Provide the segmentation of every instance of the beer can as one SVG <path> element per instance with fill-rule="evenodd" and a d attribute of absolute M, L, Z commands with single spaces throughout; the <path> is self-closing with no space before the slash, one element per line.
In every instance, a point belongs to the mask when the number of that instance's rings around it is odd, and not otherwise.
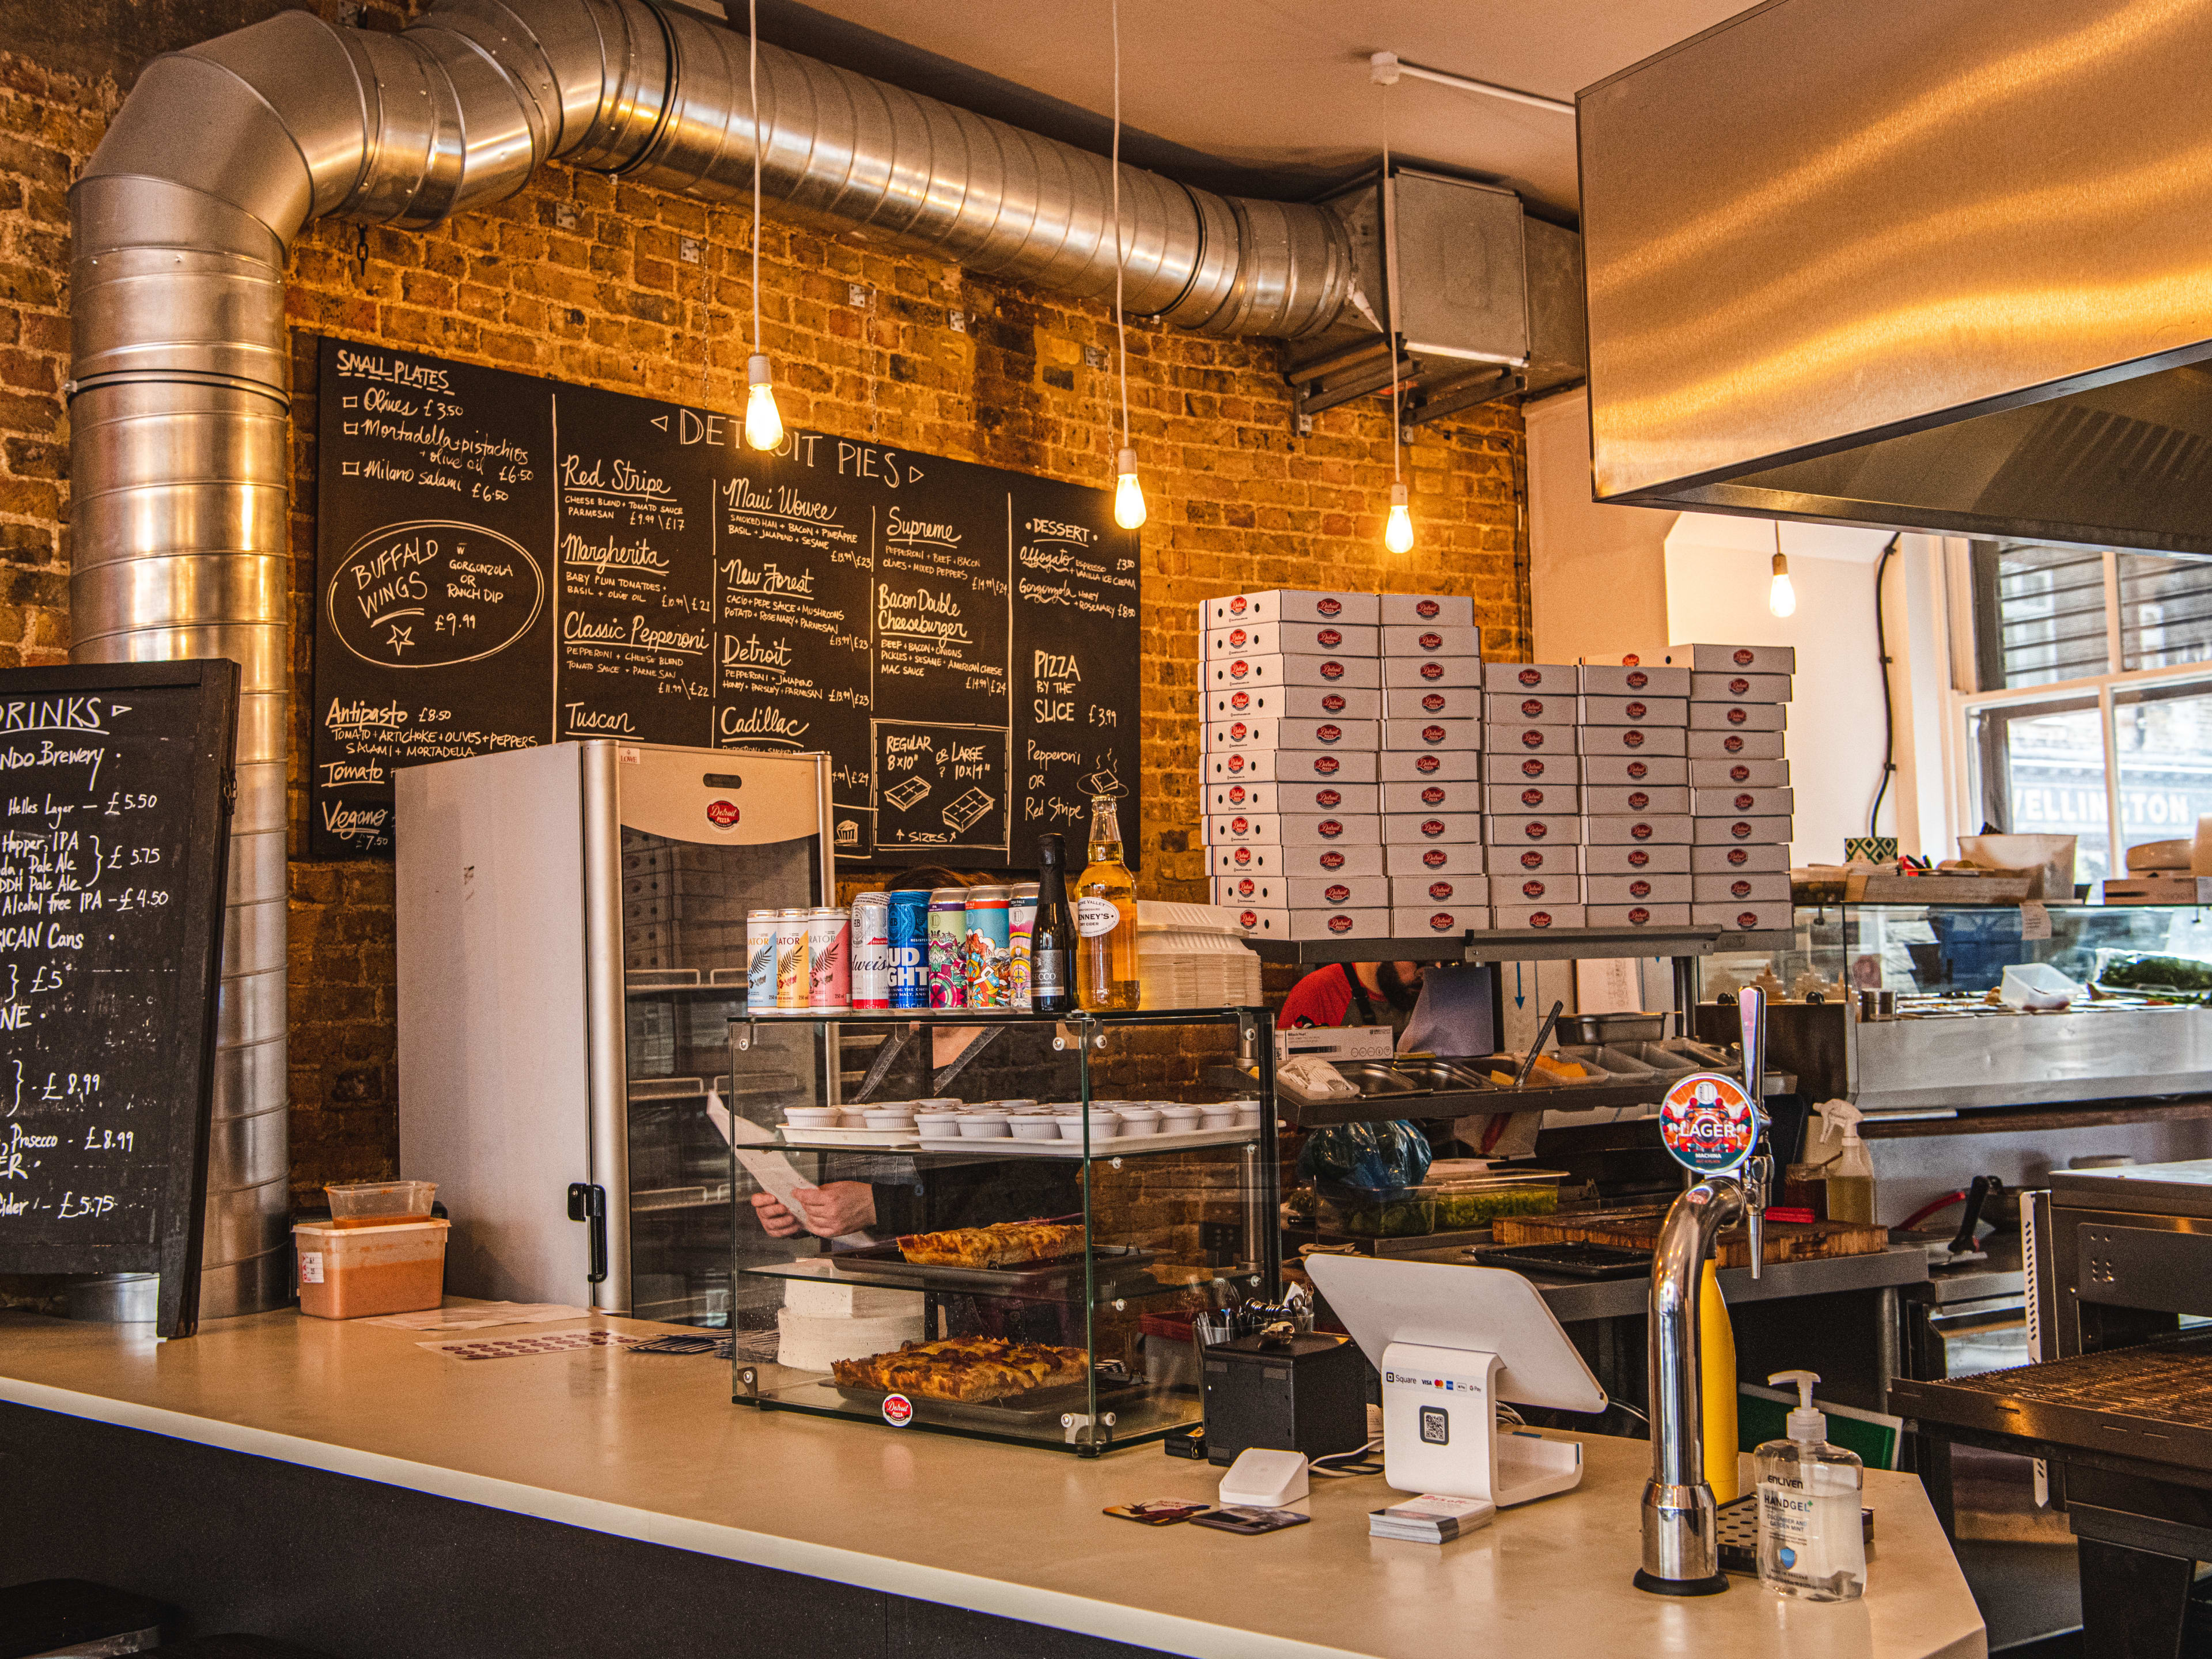
<path fill-rule="evenodd" d="M 928 1006 L 939 1009 L 963 1009 L 966 1005 L 965 966 L 965 916 L 967 888 L 954 887 L 933 890 L 929 897 L 927 933 Z"/>
<path fill-rule="evenodd" d="M 809 1012 L 847 1012 L 850 1007 L 850 921 L 847 910 L 824 907 L 807 912 L 807 944 L 809 960 Z"/>
<path fill-rule="evenodd" d="M 802 908 L 786 908 L 776 912 L 777 946 L 775 1008 L 784 1013 L 802 1012 L 806 1009 L 811 991 L 808 942 L 808 912 Z"/>
<path fill-rule="evenodd" d="M 1039 884 L 1027 881 L 1009 887 L 1008 922 L 1009 948 L 1006 981 L 1008 1006 L 1020 1012 L 1032 1011 L 1030 971 L 1031 937 L 1039 900 Z"/>
<path fill-rule="evenodd" d="M 746 914 L 748 979 L 747 1008 L 756 1013 L 774 1009 L 776 1006 L 778 968 L 778 913 L 773 909 L 754 909 Z"/>
<path fill-rule="evenodd" d="M 867 892 L 856 896 L 851 912 L 851 1006 L 856 1012 L 888 1010 L 891 1007 L 890 900 L 887 892 Z"/>
<path fill-rule="evenodd" d="M 895 1009 L 919 1009 L 929 1006 L 928 944 L 928 913 L 932 896 L 929 890 L 896 890 L 890 896 L 890 1006 Z"/>
<path fill-rule="evenodd" d="M 1009 896 L 1004 886 L 981 886 L 968 890 L 964 913 L 966 939 L 965 970 L 968 1005 L 971 1008 L 1008 1006 L 1011 1001 L 1006 993 L 1006 974 L 1009 954 Z"/>

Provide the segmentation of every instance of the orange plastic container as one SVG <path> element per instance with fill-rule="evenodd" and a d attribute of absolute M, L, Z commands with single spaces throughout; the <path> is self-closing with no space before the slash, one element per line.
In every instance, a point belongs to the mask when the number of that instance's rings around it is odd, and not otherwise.
<path fill-rule="evenodd" d="M 437 1308 L 441 1304 L 444 1261 L 450 1222 L 443 1219 L 427 1219 L 380 1225 L 302 1224 L 294 1227 L 302 1314 L 321 1318 L 348 1319 Z"/>

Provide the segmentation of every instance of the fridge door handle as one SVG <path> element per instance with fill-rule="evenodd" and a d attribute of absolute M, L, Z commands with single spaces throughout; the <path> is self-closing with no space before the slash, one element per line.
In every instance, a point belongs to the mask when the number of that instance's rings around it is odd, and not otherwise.
<path fill-rule="evenodd" d="M 597 1285 L 608 1279 L 608 1251 L 605 1193 L 604 1188 L 592 1183 L 571 1182 L 567 1192 L 569 1219 L 589 1224 L 590 1269 L 587 1281 Z"/>

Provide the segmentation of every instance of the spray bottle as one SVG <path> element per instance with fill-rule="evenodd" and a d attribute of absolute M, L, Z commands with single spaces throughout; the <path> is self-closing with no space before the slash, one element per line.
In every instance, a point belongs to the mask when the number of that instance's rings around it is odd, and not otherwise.
<path fill-rule="evenodd" d="M 1793 1598 L 1826 1601 L 1856 1600 L 1865 1589 L 1865 1556 L 1861 1508 L 1863 1467 L 1859 1456 L 1826 1440 L 1826 1417 L 1813 1405 L 1814 1372 L 1791 1370 L 1770 1375 L 1769 1385 L 1794 1384 L 1800 1391 L 1800 1406 L 1787 1415 L 1787 1437 L 1762 1443 L 1753 1453 L 1759 1508 L 1759 1569 L 1761 1581 L 1778 1594 Z"/>
<path fill-rule="evenodd" d="M 1850 1102 L 1836 1098 L 1817 1108 L 1822 1121 L 1820 1143 L 1824 1150 L 1832 1137 L 1841 1131 L 1841 1149 L 1826 1161 L 1816 1166 L 1816 1174 L 1826 1182 L 1826 1213 L 1830 1219 L 1872 1224 L 1875 1220 L 1875 1184 L 1870 1155 L 1857 1130 L 1863 1114 Z"/>

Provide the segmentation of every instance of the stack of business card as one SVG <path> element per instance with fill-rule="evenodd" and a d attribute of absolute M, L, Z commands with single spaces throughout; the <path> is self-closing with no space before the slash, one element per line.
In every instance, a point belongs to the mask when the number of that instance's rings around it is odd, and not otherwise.
<path fill-rule="evenodd" d="M 1370 1512 L 1370 1536 L 1440 1544 L 1485 1526 L 1495 1517 L 1495 1506 L 1488 1500 L 1425 1494 L 1393 1506 Z"/>

